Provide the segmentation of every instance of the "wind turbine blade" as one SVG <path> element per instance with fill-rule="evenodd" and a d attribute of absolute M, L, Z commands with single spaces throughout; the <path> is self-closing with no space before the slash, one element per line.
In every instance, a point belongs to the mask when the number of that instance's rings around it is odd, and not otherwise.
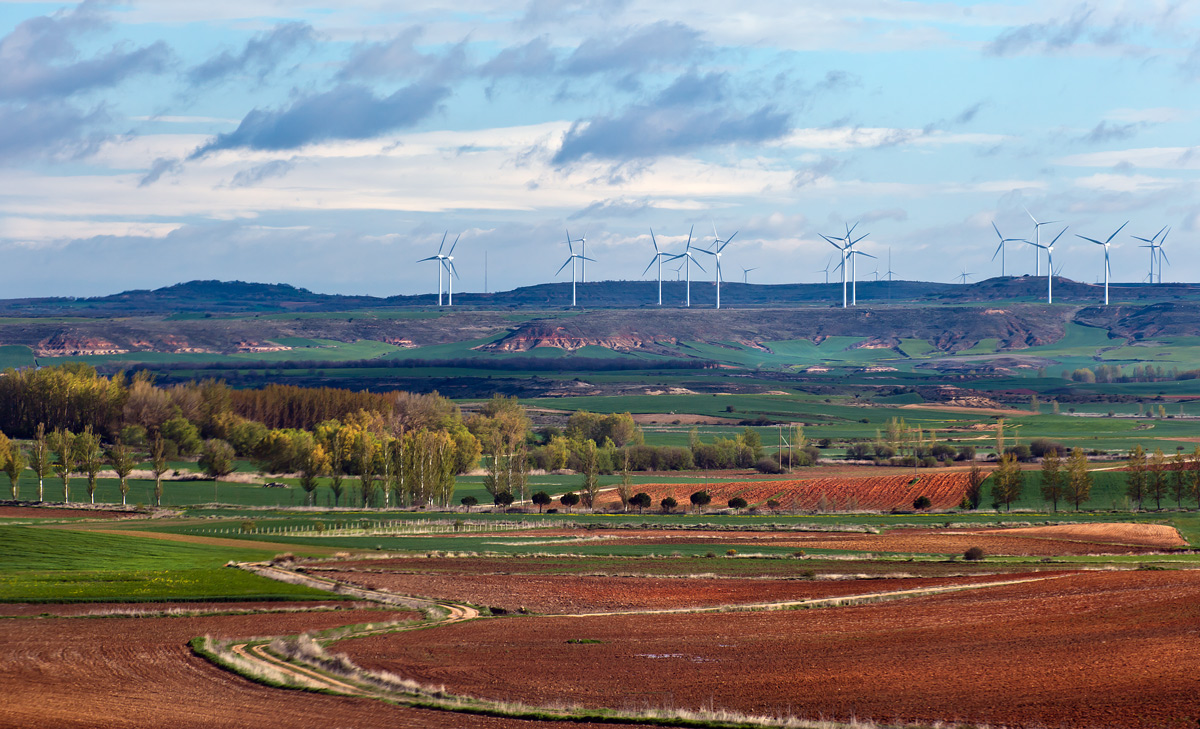
<path fill-rule="evenodd" d="M 440 255 L 444 246 L 445 241 L 448 234 L 448 230 L 444 232 L 443 237 L 439 246 L 438 253 Z"/>
<path fill-rule="evenodd" d="M 596 260 L 582 255 L 576 256 L 581 260 L 587 261 L 596 262 Z"/>
<path fill-rule="evenodd" d="M 1001 241 L 1004 241 L 1004 239 L 998 228 L 993 220 L 992 224 L 995 231 L 998 237 Z"/>
<path fill-rule="evenodd" d="M 658 256 L 655 256 L 650 262 L 644 270 L 642 276 L 643 276 L 649 271 L 651 267 L 653 267 L 655 263 L 658 259 Z"/>
<path fill-rule="evenodd" d="M 1053 246 L 1057 241 L 1066 231 L 1070 227 L 1068 226 L 1063 229 L 1051 242 L 1050 245 Z"/>
<path fill-rule="evenodd" d="M 690 227 L 689 231 L 687 245 L 687 249 L 690 249 L 690 243 L 693 236 L 692 236 L 694 229 L 694 224 Z"/>
<path fill-rule="evenodd" d="M 1129 221 L 1127 221 L 1121 225 L 1105 242 L 1106 244 L 1112 241 L 1119 232 L 1127 225 L 1128 225 Z"/>
<path fill-rule="evenodd" d="M 1162 251 L 1161 244 L 1158 251 L 1158 255 L 1170 265 L 1171 265 L 1168 257 L 1166 256 L 1165 251 Z"/>
<path fill-rule="evenodd" d="M 418 261 L 416 262 L 423 262 L 433 260 L 441 260 L 440 256 L 432 256 L 425 258 L 416 260 Z"/>
<path fill-rule="evenodd" d="M 860 251 L 854 251 L 853 253 L 857 255 L 862 256 L 868 257 L 873 259 L 877 259 L 877 257 L 871 254 Z"/>
<path fill-rule="evenodd" d="M 868 237 L 869 233 L 868 233 L 856 239 L 851 243 L 849 245 L 853 246 L 860 242 L 867 237 Z"/>
<path fill-rule="evenodd" d="M 1160 247 L 1165 244 L 1165 242 L 1171 231 L 1171 227 L 1168 227 L 1163 234 L 1163 238 L 1159 245 Z"/>
<path fill-rule="evenodd" d="M 706 268 L 705 270 L 699 261 L 692 256 L 687 256 L 701 271 L 706 273 Z"/>
<path fill-rule="evenodd" d="M 655 236 L 652 228 L 650 229 L 652 240 L 652 242 L 656 251 L 656 253 L 659 252 L 659 248 L 658 248 Z"/>
<path fill-rule="evenodd" d="M 735 231 L 735 233 L 725 240 L 718 250 L 718 252 L 723 250 L 733 239 L 740 231 Z"/>
<path fill-rule="evenodd" d="M 1152 242 L 1158 238 L 1161 235 L 1168 230 L 1168 226 L 1164 226 L 1160 231 L 1153 236 L 1153 240 L 1147 242 Z"/>
<path fill-rule="evenodd" d="M 451 248 L 447 253 L 448 256 L 452 254 L 461 236 L 461 233 L 456 236 L 453 242 Z"/>
<path fill-rule="evenodd" d="M 1035 224 L 1036 225 L 1040 225 L 1034 216 L 1028 211 L 1027 207 L 1023 206 L 1023 208 L 1027 214 Z"/>
<path fill-rule="evenodd" d="M 567 265 L 571 264 L 574 258 L 572 257 L 567 259 L 567 260 L 556 272 L 555 277 L 565 269 Z"/>
<path fill-rule="evenodd" d="M 1083 239 L 1087 241 L 1092 242 L 1099 245 L 1103 245 L 1105 244 L 1095 239 L 1080 235 L 1076 233 L 1076 237 Z M 1110 238 L 1109 240 L 1111 240 L 1111 236 Z"/>
<path fill-rule="evenodd" d="M 857 226 L 862 221 L 858 221 L 852 226 L 847 226 L 846 231 L 846 237 L 849 238 L 850 236 L 857 227 Z"/>

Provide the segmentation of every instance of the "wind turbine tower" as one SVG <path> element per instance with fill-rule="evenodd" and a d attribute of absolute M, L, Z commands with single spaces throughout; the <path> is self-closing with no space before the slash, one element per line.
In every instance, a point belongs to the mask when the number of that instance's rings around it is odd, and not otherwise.
<path fill-rule="evenodd" d="M 835 269 L 841 268 L 843 295 L 843 308 L 848 308 L 847 272 L 846 262 L 847 256 L 846 247 L 841 244 L 840 239 L 836 239 L 822 234 L 822 237 L 839 251 L 840 255 L 840 263 Z"/>
<path fill-rule="evenodd" d="M 1034 223 L 1035 227 L 1035 238 L 1033 242 L 1028 241 L 1037 248 L 1046 249 L 1040 242 L 1040 226 L 1052 224 L 1059 221 L 1051 221 L 1039 222 L 1025 207 L 1025 211 Z M 1035 250 L 1035 276 L 1040 276 L 1040 252 Z M 1052 272 L 1052 267 L 1048 268 Z"/>
<path fill-rule="evenodd" d="M 1149 248 L 1151 257 L 1150 266 L 1150 271 L 1148 279 L 1151 284 L 1156 283 L 1155 278 L 1155 266 L 1157 260 L 1157 266 L 1158 274 L 1157 283 L 1161 284 L 1161 276 L 1162 262 L 1165 258 L 1169 264 L 1162 247 L 1170 231 L 1170 227 L 1164 227 L 1150 239 L 1142 238 L 1144 237 L 1133 236 L 1136 240 L 1140 240 L 1148 244 L 1139 247 Z M 1159 236 L 1162 236 L 1162 240 L 1158 241 Z"/>
<path fill-rule="evenodd" d="M 1046 250 L 1048 259 L 1048 272 L 1047 276 L 1048 280 L 1048 304 L 1053 304 L 1052 291 L 1052 283 L 1054 275 L 1052 256 L 1054 246 L 1058 239 L 1069 229 L 1065 227 L 1048 245 L 1026 241 L 1037 248 Z"/>
<path fill-rule="evenodd" d="M 1102 242 L 1098 240 L 1077 234 L 1078 237 L 1103 247 L 1104 253 L 1104 282 L 1105 298 L 1104 302 L 1105 306 L 1109 305 L 1110 258 L 1109 254 L 1111 241 L 1130 221 L 1126 221 L 1111 235 L 1106 240 Z"/>
<path fill-rule="evenodd" d="M 998 253 L 1001 257 L 1002 265 L 1002 277 L 1006 275 L 1005 253 L 1006 249 L 1006 243 L 1011 242 L 1017 242 L 1022 239 L 1004 238 L 993 220 L 992 225 L 999 239 L 999 244 L 993 255 L 992 262 Z"/>
<path fill-rule="evenodd" d="M 744 280 L 743 279 L 743 283 L 748 283 L 748 273 L 751 271 L 757 270 L 758 267 L 754 267 L 750 268 L 742 267 Z"/>
<path fill-rule="evenodd" d="M 569 265 L 571 266 L 572 284 L 572 307 L 577 306 L 576 291 L 576 270 L 575 261 L 594 260 L 587 258 L 583 255 L 574 253 L 573 248 L 573 241 L 567 232 L 567 241 L 570 253 L 568 258 L 556 273 L 556 276 Z"/>
<path fill-rule="evenodd" d="M 670 258 L 669 254 L 661 251 L 657 245 L 655 236 L 651 227 L 651 238 L 656 252 L 651 261 L 643 272 L 643 277 L 652 265 L 653 267 L 657 262 L 658 293 L 658 305 L 662 307 L 662 262 L 664 257 Z"/>
<path fill-rule="evenodd" d="M 688 240 L 684 253 L 679 254 L 668 259 L 669 260 L 685 259 L 682 266 L 686 266 L 686 306 L 690 308 L 690 267 L 693 262 L 703 271 L 705 271 L 691 251 L 690 243 L 694 229 L 694 224 L 689 230 Z"/>
<path fill-rule="evenodd" d="M 714 282 L 716 286 L 716 309 L 720 309 L 720 283 L 722 279 L 721 264 L 721 257 L 724 249 L 732 240 L 737 235 L 737 231 L 728 238 L 722 241 L 717 233 L 714 222 L 713 226 L 714 234 L 714 249 L 697 249 L 701 252 L 714 256 L 715 262 Z"/>
<path fill-rule="evenodd" d="M 445 240 L 448 235 L 448 230 L 443 235 L 437 254 L 423 259 L 420 259 L 416 262 L 437 261 L 438 273 L 438 306 L 443 306 L 443 284 L 442 275 L 446 259 L 450 257 L 442 253 L 444 246 Z M 456 237 L 454 245 L 456 245 L 458 238 Z M 451 252 L 454 246 L 452 245 Z"/>

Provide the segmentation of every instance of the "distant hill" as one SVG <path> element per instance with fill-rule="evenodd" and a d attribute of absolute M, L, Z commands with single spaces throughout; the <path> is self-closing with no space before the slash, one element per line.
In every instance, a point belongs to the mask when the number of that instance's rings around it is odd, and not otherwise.
<path fill-rule="evenodd" d="M 276 312 L 327 312 L 385 308 L 427 308 L 437 305 L 436 294 L 383 297 L 320 294 L 290 285 L 208 280 L 187 282 L 152 290 L 135 290 L 102 297 L 13 299 L 0 301 L 0 315 L 106 317 L 120 315 L 160 315 L 196 313 L 216 316 Z M 857 285 L 857 302 L 868 305 L 1009 302 L 1044 302 L 1046 290 L 1045 277 L 996 277 L 967 285 L 908 281 L 860 281 Z M 721 288 L 722 308 L 774 308 L 798 306 L 840 306 L 842 298 L 841 282 L 825 284 L 746 284 L 727 281 Z M 570 307 L 572 284 L 560 282 L 535 285 L 494 293 L 455 293 L 454 308 L 547 310 Z M 577 299 L 582 309 L 657 309 L 657 281 L 603 281 L 578 284 Z M 1110 286 L 1110 298 L 1115 302 L 1136 303 L 1200 300 L 1200 286 L 1193 284 L 1126 284 Z M 1086 306 L 1103 300 L 1103 287 L 1055 277 L 1055 303 Z M 691 300 L 694 310 L 715 306 L 715 286 L 711 280 L 691 282 Z M 663 288 L 664 308 L 681 308 L 687 296 L 685 281 L 664 281 Z"/>

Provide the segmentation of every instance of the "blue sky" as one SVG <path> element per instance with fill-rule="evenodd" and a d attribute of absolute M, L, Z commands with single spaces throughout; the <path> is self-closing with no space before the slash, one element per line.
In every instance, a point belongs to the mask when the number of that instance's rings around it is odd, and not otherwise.
<path fill-rule="evenodd" d="M 456 290 L 482 291 L 486 251 L 491 290 L 550 281 L 566 256 L 565 229 L 588 238 L 588 279 L 639 278 L 652 255 L 650 228 L 666 248 L 681 248 L 692 225 L 701 244 L 738 231 L 723 260 L 727 278 L 774 283 L 817 281 L 833 248 L 819 237 L 861 220 L 862 246 L 904 278 L 951 281 L 964 269 L 981 278 L 1000 273 L 993 222 L 1009 237 L 1033 235 L 1026 212 L 1070 226 L 1054 253 L 1065 277 L 1091 282 L 1102 276 L 1102 253 L 1074 235 L 1103 238 L 1129 219 L 1112 252 L 1114 281 L 1144 278 L 1149 255 L 1127 234 L 1149 236 L 1170 225 L 1164 280 L 1200 281 L 1197 123 L 1200 119 L 1200 2 L 919 2 L 888 0 L 730 3 L 620 0 L 401 2 L 349 0 L 328 6 L 282 0 L 45 3 L 0 1 L 0 243 L 7 265 L 3 296 L 85 296 L 206 278 L 285 282 L 328 293 L 387 295 L 435 290 L 435 265 L 414 262 L 435 252 L 444 231 L 458 236 Z M 1007 273 L 1033 273 L 1033 249 L 1012 247 Z"/>

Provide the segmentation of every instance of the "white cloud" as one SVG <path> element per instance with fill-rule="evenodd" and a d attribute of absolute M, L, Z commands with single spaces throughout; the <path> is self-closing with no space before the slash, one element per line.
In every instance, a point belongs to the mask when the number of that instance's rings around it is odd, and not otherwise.
<path fill-rule="evenodd" d="M 1188 170 L 1200 169 L 1200 147 L 1154 147 L 1086 153 L 1061 157 L 1054 160 L 1056 164 L 1078 167 L 1110 167 L 1127 166 L 1147 168 Z"/>

